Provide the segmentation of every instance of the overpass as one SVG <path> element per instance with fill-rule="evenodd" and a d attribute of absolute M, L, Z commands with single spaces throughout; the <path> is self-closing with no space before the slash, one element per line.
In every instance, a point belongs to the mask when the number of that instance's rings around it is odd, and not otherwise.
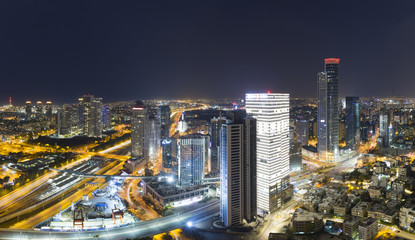
<path fill-rule="evenodd" d="M 152 220 L 130 224 L 129 225 L 115 228 L 96 231 L 79 231 L 65 232 L 23 229 L 0 229 L 0 240 L 11 239 L 78 239 L 78 240 L 85 239 L 91 240 L 96 238 L 94 236 L 98 235 L 100 239 L 117 239 L 138 238 L 152 236 L 186 226 L 188 222 L 196 224 L 206 220 L 219 214 L 219 200 L 215 199 L 208 202 L 203 206 L 199 208 L 180 214 L 176 214 Z"/>
<path fill-rule="evenodd" d="M 152 178 L 155 176 L 142 176 L 124 175 L 105 175 L 93 174 L 89 174 L 77 171 L 69 170 L 65 169 L 61 169 L 49 168 L 51 170 L 59 172 L 65 172 L 71 174 L 76 175 L 80 177 L 87 178 L 104 178 L 109 179 L 107 178 L 116 179 L 143 179 Z"/>

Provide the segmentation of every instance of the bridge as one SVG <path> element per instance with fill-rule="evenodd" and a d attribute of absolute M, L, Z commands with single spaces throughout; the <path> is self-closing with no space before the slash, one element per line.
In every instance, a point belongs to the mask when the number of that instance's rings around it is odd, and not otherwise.
<path fill-rule="evenodd" d="M 142 176 L 124 175 L 105 175 L 93 174 L 89 174 L 77 171 L 69 170 L 65 169 L 61 169 L 49 168 L 51 170 L 59 172 L 64 172 L 79 176 L 79 177 L 88 178 L 104 178 L 109 179 L 107 178 L 116 179 L 143 179 L 154 178 L 154 176 Z"/>

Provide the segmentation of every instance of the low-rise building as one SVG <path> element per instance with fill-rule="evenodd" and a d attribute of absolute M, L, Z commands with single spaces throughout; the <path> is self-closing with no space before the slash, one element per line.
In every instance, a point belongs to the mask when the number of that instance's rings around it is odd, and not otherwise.
<path fill-rule="evenodd" d="M 334 214 L 341 216 L 345 216 L 346 214 L 348 203 L 346 202 L 339 202 L 335 204 L 333 208 L 334 212 Z"/>
<path fill-rule="evenodd" d="M 395 209 L 389 209 L 386 205 L 382 204 L 373 204 L 368 211 L 368 217 L 370 217 L 382 220 L 387 222 L 392 223 L 393 221 L 397 216 L 398 211 Z"/>
<path fill-rule="evenodd" d="M 144 190 L 144 194 L 149 197 L 162 207 L 169 206 L 176 207 L 189 204 L 193 202 L 199 201 L 203 199 L 208 195 L 209 189 L 207 185 L 195 185 L 183 188 L 179 188 L 170 183 L 166 180 L 161 180 L 161 181 L 154 179 L 150 179 L 148 180 L 142 180 Z"/>
<path fill-rule="evenodd" d="M 404 206 L 400 208 L 399 219 L 399 226 L 404 229 L 411 232 L 415 231 L 415 229 L 410 225 L 413 224 L 415 221 L 415 207 L 413 204 L 409 204 L 409 203 Z"/>
<path fill-rule="evenodd" d="M 352 239 L 356 239 L 359 235 L 359 224 L 361 223 L 362 219 L 361 217 L 353 216 L 352 216 L 348 218 L 343 222 L 343 234 L 347 237 Z"/>
<path fill-rule="evenodd" d="M 302 209 L 297 209 L 294 213 L 292 218 L 292 222 L 295 234 L 307 234 L 320 232 L 324 226 L 323 218 L 322 214 L 301 210 Z"/>
<path fill-rule="evenodd" d="M 377 199 L 383 196 L 384 187 L 383 189 L 383 187 L 375 186 L 370 186 L 369 188 L 368 186 L 368 191 L 371 198 L 373 199 Z"/>
<path fill-rule="evenodd" d="M 359 240 L 372 240 L 377 235 L 378 231 L 378 220 L 370 217 L 365 219 L 359 224 L 358 230 L 359 228 Z"/>
<path fill-rule="evenodd" d="M 355 206 L 353 207 L 351 212 L 352 216 L 358 216 L 363 218 L 367 217 L 368 209 L 370 208 L 371 204 L 368 202 L 360 202 Z"/>

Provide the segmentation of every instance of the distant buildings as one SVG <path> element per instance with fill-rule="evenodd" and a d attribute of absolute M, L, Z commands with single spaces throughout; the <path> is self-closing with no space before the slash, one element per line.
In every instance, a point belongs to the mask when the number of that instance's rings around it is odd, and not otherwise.
<path fill-rule="evenodd" d="M 102 120 L 102 98 L 97 98 L 92 95 L 85 95 L 79 98 L 78 97 L 79 120 L 79 124 L 81 131 L 82 129 L 82 134 L 91 137 L 101 137 L 103 129 Z"/>
<path fill-rule="evenodd" d="M 179 138 L 178 143 L 178 175 L 179 185 L 183 187 L 202 184 L 202 181 L 204 176 L 205 164 L 208 157 L 209 152 L 209 136 L 200 134 L 191 134 Z"/>
<path fill-rule="evenodd" d="M 359 102 L 359 97 L 346 97 L 346 147 L 349 149 L 355 149 L 357 144 L 359 144 L 360 140 L 360 123 Z"/>
<path fill-rule="evenodd" d="M 149 133 L 150 135 L 149 126 L 149 122 L 147 109 L 142 101 L 137 101 L 135 105 L 132 108 L 131 132 L 131 145 L 132 149 L 131 156 L 133 158 L 140 159 L 145 161 L 149 161 Z"/>
<path fill-rule="evenodd" d="M 263 213 L 269 213 L 274 211 L 280 207 L 287 199 L 286 190 L 289 190 L 289 98 L 289 94 L 271 93 L 261 93 L 257 94 L 246 94 L 246 111 L 247 115 L 251 116 L 257 120 L 257 206 L 259 211 Z"/>
<path fill-rule="evenodd" d="M 28 120 L 32 118 L 32 109 L 33 105 L 32 105 L 31 101 L 26 101 L 25 105 L 25 109 L 26 119 Z"/>
<path fill-rule="evenodd" d="M 160 139 L 161 128 L 160 123 L 157 117 L 153 116 L 149 118 L 149 126 L 150 130 L 149 134 L 149 160 L 152 161 L 156 160 L 158 156 L 158 153 L 160 149 L 161 140 Z"/>
<path fill-rule="evenodd" d="M 221 188 L 220 209 L 220 216 L 221 220 L 227 227 L 239 225 L 242 225 L 244 220 L 249 222 L 254 221 L 257 214 L 257 202 L 256 155 L 256 120 L 235 115 L 235 117 L 222 126 L 220 133 L 220 184 Z"/>
<path fill-rule="evenodd" d="M 339 65 L 340 59 L 334 58 L 327 58 L 325 61 L 325 71 L 318 74 L 318 112 L 317 117 L 318 139 L 317 148 L 319 159 L 323 161 L 337 161 L 339 153 L 339 105 L 338 92 L 339 70 Z"/>

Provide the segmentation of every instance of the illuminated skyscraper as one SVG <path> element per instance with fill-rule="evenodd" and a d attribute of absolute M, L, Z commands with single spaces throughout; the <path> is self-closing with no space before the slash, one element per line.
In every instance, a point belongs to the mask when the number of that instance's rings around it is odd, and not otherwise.
<path fill-rule="evenodd" d="M 290 195 L 289 190 L 290 186 L 289 181 L 289 94 L 275 93 L 261 93 L 257 94 L 246 94 L 246 113 L 257 120 L 257 144 L 256 148 L 257 152 L 257 206 L 259 211 L 263 213 L 270 213 L 281 207 Z"/>
<path fill-rule="evenodd" d="M 111 129 L 111 118 L 110 109 L 109 105 L 104 105 L 102 109 L 102 119 L 103 129 L 107 130 Z"/>
<path fill-rule="evenodd" d="M 85 95 L 82 97 L 78 98 L 79 116 L 79 125 L 81 130 L 82 128 L 82 133 L 87 136 L 94 137 L 101 137 L 103 128 L 102 121 L 102 98 L 96 98 L 91 95 Z"/>
<path fill-rule="evenodd" d="M 149 119 L 147 109 L 142 101 L 137 101 L 135 105 L 134 105 L 132 109 L 131 132 L 131 142 L 132 152 L 131 154 L 132 158 L 141 159 L 147 162 L 149 159 L 149 133 L 150 135 L 149 126 Z"/>
<path fill-rule="evenodd" d="M 203 179 L 205 171 L 205 164 L 208 156 L 209 140 L 210 142 L 209 136 L 200 134 L 191 134 L 179 138 L 178 145 L 178 175 L 179 185 L 183 187 L 194 185 L 202 184 Z"/>
<path fill-rule="evenodd" d="M 252 118 L 244 118 L 236 117 L 228 122 L 224 124 L 220 132 L 221 139 L 220 148 L 220 184 L 221 188 L 220 207 L 220 216 L 221 220 L 227 227 L 241 225 L 245 219 L 247 222 L 254 221 L 257 214 L 257 206 L 256 151 L 256 120 Z"/>
<path fill-rule="evenodd" d="M 39 117 L 40 116 L 43 114 L 43 105 L 42 101 L 37 101 L 36 104 L 36 113 Z"/>
<path fill-rule="evenodd" d="M 309 133 L 309 120 L 303 119 L 297 119 L 295 123 L 296 125 L 296 137 L 297 141 L 301 143 L 302 146 L 307 145 L 308 145 Z"/>
<path fill-rule="evenodd" d="M 209 129 L 211 137 L 211 164 L 209 164 L 210 169 L 209 167 L 208 171 L 211 172 L 218 172 L 219 170 L 219 154 L 220 136 L 220 132 L 222 125 L 226 122 L 226 118 L 221 116 L 219 117 L 215 117 L 211 119 L 210 123 L 210 127 Z"/>
<path fill-rule="evenodd" d="M 319 159 L 325 161 L 337 161 L 339 153 L 339 110 L 338 88 L 339 74 L 339 63 L 340 59 L 334 58 L 327 58 L 325 61 L 325 71 L 318 74 L 318 113 L 317 119 L 318 129 L 317 140 L 318 138 L 317 148 Z"/>
<path fill-rule="evenodd" d="M 160 131 L 161 131 L 160 135 L 161 139 L 169 138 L 170 134 L 170 107 L 167 105 L 162 105 L 158 107 L 158 113 L 157 113 L 160 123 Z"/>
<path fill-rule="evenodd" d="M 346 147 L 350 149 L 355 149 L 357 144 L 359 144 L 360 140 L 360 120 L 359 101 L 359 97 L 346 97 Z"/>

